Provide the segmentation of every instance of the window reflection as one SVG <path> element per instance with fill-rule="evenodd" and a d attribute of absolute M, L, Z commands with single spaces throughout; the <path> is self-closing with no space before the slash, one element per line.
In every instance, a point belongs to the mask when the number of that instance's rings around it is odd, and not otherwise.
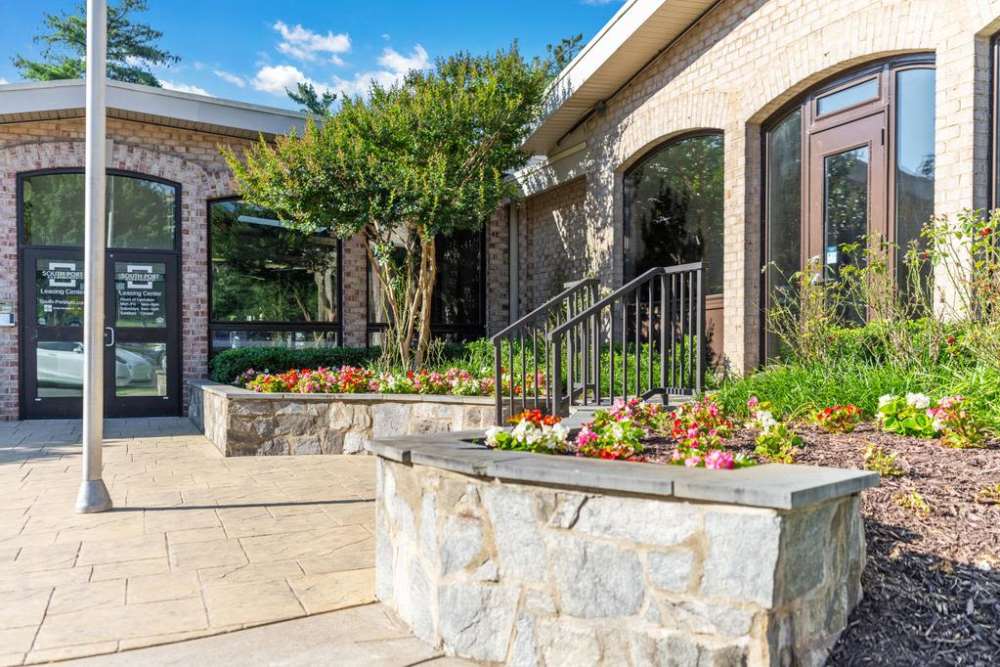
<path fill-rule="evenodd" d="M 211 292 L 210 315 L 211 352 L 246 347 L 284 347 L 295 348 L 336 346 L 339 341 L 339 305 L 341 288 L 339 274 L 339 241 L 326 232 L 306 234 L 288 228 L 272 213 L 238 200 L 210 202 Z"/>
<path fill-rule="evenodd" d="M 878 82 L 876 77 L 835 92 L 818 98 L 817 103 L 817 111 L 819 115 L 833 113 L 848 108 L 866 101 L 876 99 L 879 93 Z"/>
<path fill-rule="evenodd" d="M 636 277 L 651 268 L 700 261 L 704 263 L 705 294 L 721 294 L 723 266 L 723 135 L 708 135 L 685 138 L 668 144 L 658 149 L 633 168 L 625 177 L 626 278 Z"/>
<path fill-rule="evenodd" d="M 431 322 L 436 335 L 451 340 L 463 340 L 483 336 L 485 321 L 483 254 L 484 231 L 457 231 L 449 236 L 437 236 L 435 243 L 437 262 L 437 276 L 432 299 Z M 369 264 L 368 269 L 368 306 L 369 344 L 378 345 L 382 339 L 379 329 L 388 323 L 390 318 L 388 303 L 380 280 Z M 405 254 L 403 239 L 397 239 L 393 253 L 395 261 L 401 262 Z"/>
<path fill-rule="evenodd" d="M 36 351 L 36 376 L 37 396 L 41 398 L 68 397 L 81 397 L 83 392 L 83 346 L 82 342 L 66 341 L 38 341 Z"/>
<path fill-rule="evenodd" d="M 766 134 L 766 212 L 767 276 L 768 299 L 774 305 L 793 306 L 795 295 L 791 288 L 791 278 L 800 268 L 801 259 L 802 189 L 802 109 L 796 109 Z M 778 342 L 773 335 L 768 334 L 767 351 L 768 356 L 776 353 Z"/>
<path fill-rule="evenodd" d="M 211 319 L 215 322 L 270 322 L 335 323 L 338 318 L 337 240 L 326 234 L 307 235 L 287 228 L 272 215 L 241 201 L 214 202 L 210 207 L 212 266 L 212 290 Z"/>
<path fill-rule="evenodd" d="M 140 249 L 174 249 L 177 189 L 171 185 L 137 177 L 111 174 L 107 180 L 107 231 L 108 247 Z M 25 240 L 28 245 L 53 246 L 82 246 L 85 214 L 84 175 L 78 172 L 31 175 L 23 178 L 23 215 Z"/>
<path fill-rule="evenodd" d="M 167 396 L 167 343 L 120 343 L 115 346 L 116 362 L 116 397 Z"/>
<path fill-rule="evenodd" d="M 912 244 L 918 241 L 921 229 L 931 218 L 934 210 L 935 146 L 935 71 L 931 69 L 911 69 L 898 72 L 896 76 L 897 94 L 896 129 L 896 175 L 895 183 L 897 267 L 897 279 L 900 285 L 906 285 L 905 254 Z"/>

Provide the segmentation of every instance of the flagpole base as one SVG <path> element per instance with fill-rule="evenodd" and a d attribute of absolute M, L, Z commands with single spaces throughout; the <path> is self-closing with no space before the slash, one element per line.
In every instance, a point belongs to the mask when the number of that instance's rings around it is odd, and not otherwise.
<path fill-rule="evenodd" d="M 76 513 L 97 513 L 106 511 L 112 509 L 112 502 L 106 487 L 102 479 L 96 480 L 87 480 L 82 482 L 78 495 L 76 505 Z"/>

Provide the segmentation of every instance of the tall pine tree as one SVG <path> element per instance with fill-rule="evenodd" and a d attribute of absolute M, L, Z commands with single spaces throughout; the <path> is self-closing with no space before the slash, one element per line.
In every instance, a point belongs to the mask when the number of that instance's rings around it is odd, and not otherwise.
<path fill-rule="evenodd" d="M 147 0 L 118 0 L 117 4 L 108 4 L 107 55 L 107 76 L 114 80 L 160 87 L 160 82 L 150 71 L 152 67 L 169 65 L 178 62 L 181 58 L 158 47 L 156 43 L 162 36 L 161 32 L 145 24 L 132 21 L 131 13 L 147 11 Z M 85 73 L 86 35 L 86 5 L 81 1 L 73 13 L 45 14 L 43 22 L 48 32 L 35 36 L 34 41 L 43 45 L 41 60 L 32 60 L 18 54 L 11 60 L 25 79 L 40 81 L 83 78 Z"/>

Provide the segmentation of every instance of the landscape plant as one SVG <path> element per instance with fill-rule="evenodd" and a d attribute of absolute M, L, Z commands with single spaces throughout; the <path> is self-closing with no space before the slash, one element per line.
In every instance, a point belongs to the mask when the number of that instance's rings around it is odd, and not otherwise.
<path fill-rule="evenodd" d="M 863 416 L 862 410 L 853 404 L 829 406 L 819 411 L 814 415 L 814 420 L 817 426 L 822 430 L 829 433 L 851 433 L 861 423 Z"/>
<path fill-rule="evenodd" d="M 383 294 L 389 323 L 384 352 L 404 367 L 419 368 L 425 363 L 431 340 L 432 295 L 437 278 L 436 237 L 460 231 L 481 229 L 504 197 L 515 195 L 513 182 L 506 175 L 526 162 L 527 156 L 519 149 L 539 111 L 548 76 L 546 65 L 525 60 L 515 47 L 482 57 L 461 53 L 438 61 L 432 70 L 410 72 L 401 83 L 385 87 L 375 83 L 364 97 L 343 99 L 338 110 L 327 115 L 321 126 L 310 122 L 302 134 L 261 141 L 241 155 L 229 150 L 223 151 L 245 200 L 274 211 L 290 227 L 309 234 L 326 227 L 339 238 L 363 237 L 373 275 Z"/>
<path fill-rule="evenodd" d="M 560 422 L 560 418 L 552 415 L 547 415 L 538 410 L 529 410 L 515 416 L 510 420 L 514 425 L 514 429 L 508 430 L 495 426 L 487 429 L 485 442 L 488 447 L 505 450 L 516 450 L 550 454 L 566 453 L 569 449 L 569 431 Z"/>

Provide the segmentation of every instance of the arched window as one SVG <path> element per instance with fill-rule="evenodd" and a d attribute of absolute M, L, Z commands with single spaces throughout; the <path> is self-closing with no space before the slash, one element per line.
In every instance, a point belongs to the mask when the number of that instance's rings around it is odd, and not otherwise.
<path fill-rule="evenodd" d="M 933 56 L 920 55 L 870 65 L 813 89 L 779 114 L 764 130 L 764 201 L 765 291 L 768 304 L 791 296 L 787 292 L 789 278 L 812 261 L 818 261 L 827 275 L 836 275 L 842 267 L 859 260 L 842 249 L 866 238 L 880 238 L 897 248 L 889 260 L 901 280 L 905 269 L 901 258 L 911 244 L 919 239 L 920 231 L 934 212 L 935 76 Z M 775 354 L 777 342 L 770 335 L 766 342 L 768 356 Z"/>
<path fill-rule="evenodd" d="M 625 225 L 625 280 L 638 276 L 650 268 L 702 261 L 704 265 L 704 288 L 707 295 L 721 294 L 723 269 L 723 137 L 721 133 L 707 133 L 682 137 L 658 146 L 628 171 L 624 179 Z"/>
<path fill-rule="evenodd" d="M 723 135 L 718 132 L 703 132 L 673 139 L 655 148 L 624 175 L 624 276 L 626 282 L 655 267 L 665 267 L 699 261 L 703 263 L 703 293 L 705 297 L 706 334 L 714 361 L 721 362 L 724 347 L 723 272 L 724 240 L 724 158 Z"/>

